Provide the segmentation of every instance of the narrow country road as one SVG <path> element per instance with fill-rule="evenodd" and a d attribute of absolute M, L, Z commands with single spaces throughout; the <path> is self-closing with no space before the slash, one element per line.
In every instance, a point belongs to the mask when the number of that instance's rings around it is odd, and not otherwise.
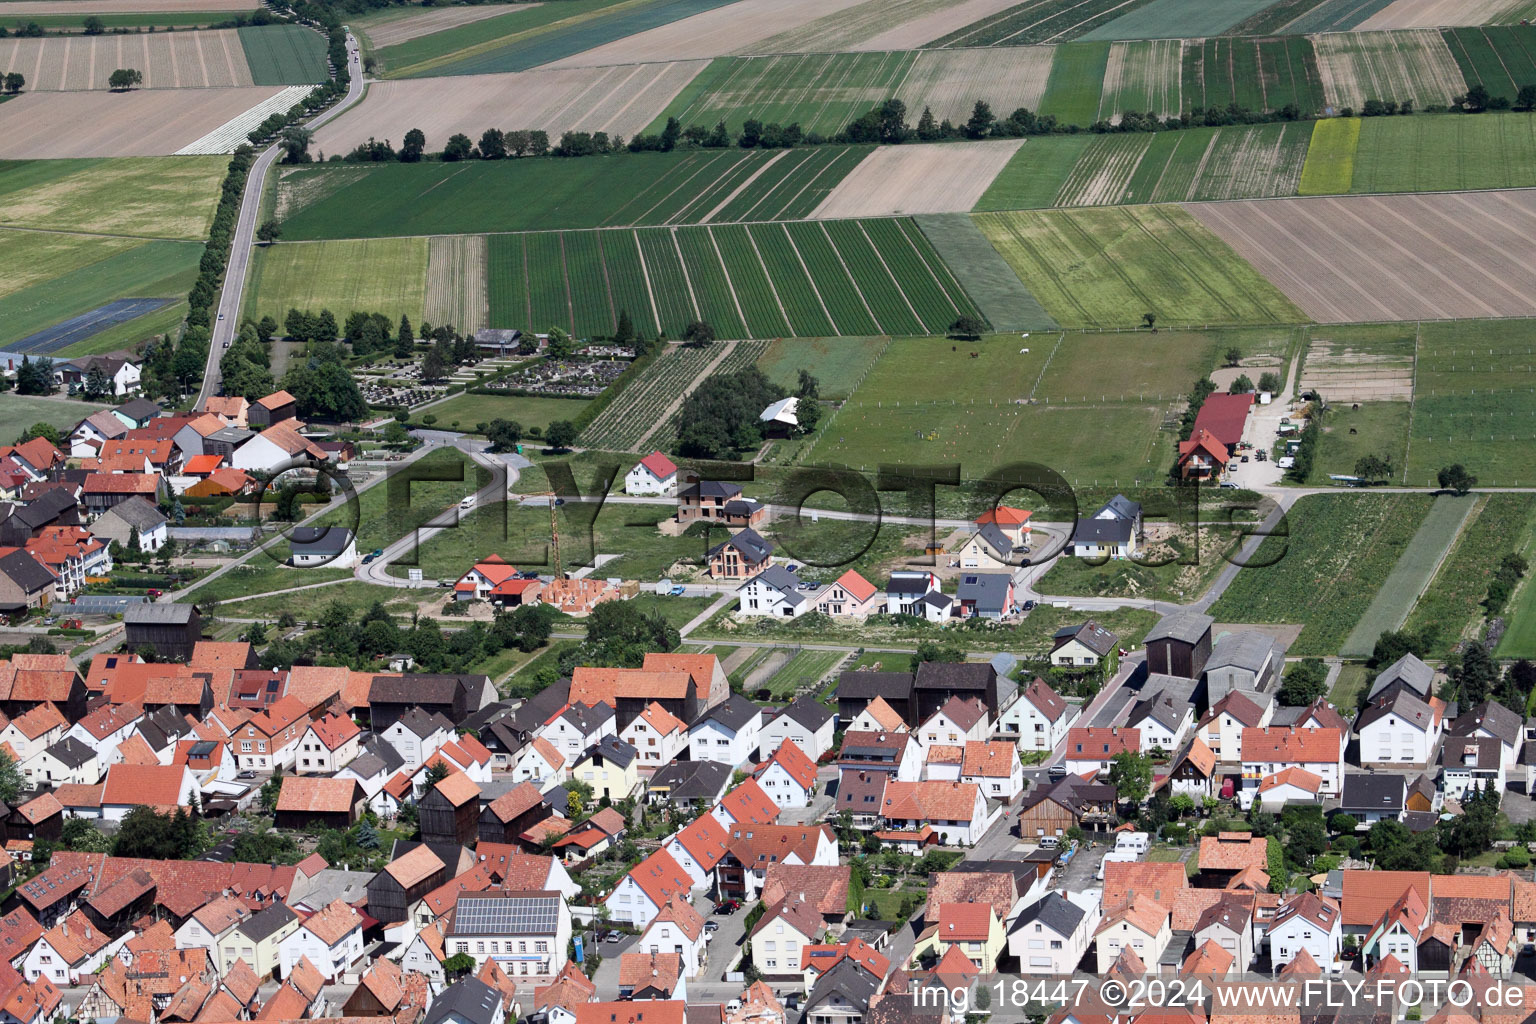
<path fill-rule="evenodd" d="M 221 385 L 220 364 L 223 351 L 235 336 L 249 267 L 266 178 L 282 150 L 274 144 L 259 155 L 248 175 L 212 334 L 202 384 L 195 407 L 201 408 L 206 399 L 218 393 Z M 350 80 L 348 93 L 342 100 L 307 123 L 308 128 L 317 128 L 342 113 L 360 100 L 365 88 L 357 40 L 349 33 L 347 37 L 348 65 Z"/>

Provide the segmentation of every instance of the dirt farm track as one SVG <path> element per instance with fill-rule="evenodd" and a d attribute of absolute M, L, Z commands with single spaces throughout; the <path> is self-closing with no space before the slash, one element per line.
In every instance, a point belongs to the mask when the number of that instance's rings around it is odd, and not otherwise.
<path fill-rule="evenodd" d="M 117 68 L 136 68 L 142 72 L 144 89 L 250 87 L 253 79 L 237 32 L 233 30 L 191 32 L 0 39 L 0 73 L 22 72 L 28 91 L 75 91 L 108 89 L 108 76 Z"/>
<path fill-rule="evenodd" d="M 51 159 L 87 157 L 170 155 L 283 89 L 279 87 L 247 87 L 222 89 L 147 90 L 118 94 L 101 91 L 70 93 L 26 93 L 0 106 L 0 149 L 8 159 Z"/>
<path fill-rule="evenodd" d="M 1536 261 L 1536 189 L 1487 192 L 1260 200 L 1186 205 L 1190 212 L 1237 251 L 1311 318 L 1321 322 L 1536 316 L 1536 296 L 1523 269 Z"/>

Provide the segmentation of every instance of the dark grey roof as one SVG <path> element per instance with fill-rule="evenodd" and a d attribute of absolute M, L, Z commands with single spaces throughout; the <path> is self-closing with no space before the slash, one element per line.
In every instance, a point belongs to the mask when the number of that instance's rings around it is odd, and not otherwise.
<path fill-rule="evenodd" d="M 1471 736 L 1479 730 L 1485 731 L 1508 746 L 1517 746 L 1523 738 L 1523 720 L 1519 715 L 1498 703 L 1486 701 L 1460 714 L 1451 724 L 1447 731 L 1450 736 Z"/>
<path fill-rule="evenodd" d="M 968 663 L 924 662 L 918 666 L 914 684 L 916 689 L 945 689 L 983 691 L 993 684 L 997 675 L 995 669 L 987 662 Z"/>
<path fill-rule="evenodd" d="M 1395 814 L 1403 809 L 1405 794 L 1405 779 L 1400 775 L 1388 773 L 1360 772 L 1345 774 L 1340 809 L 1347 812 L 1364 811 Z"/>
<path fill-rule="evenodd" d="M 1229 667 L 1239 668 L 1256 673 L 1262 670 L 1277 646 L 1276 641 L 1266 634 L 1250 630 L 1246 630 L 1224 635 L 1215 642 L 1206 666 L 1207 670 Z"/>
<path fill-rule="evenodd" d="M 1075 522 L 1072 540 L 1075 542 L 1101 544 L 1126 544 L 1131 539 L 1132 523 L 1118 519 L 1079 519 Z"/>
<path fill-rule="evenodd" d="M 236 426 L 228 426 L 209 434 L 206 440 L 238 446 L 254 436 L 254 431 Z"/>
<path fill-rule="evenodd" d="M 7 577 L 22 591 L 30 593 L 46 589 L 54 583 L 55 577 L 50 571 L 23 549 L 18 549 L 0 558 L 0 573 Z"/>
<path fill-rule="evenodd" d="M 1085 916 L 1085 911 L 1057 892 L 1053 892 L 1023 910 L 1018 917 L 1011 931 L 1018 932 L 1037 922 L 1061 936 L 1069 936 L 1073 934 Z"/>
<path fill-rule="evenodd" d="M 1399 681 L 1422 696 L 1429 696 L 1435 671 L 1412 653 L 1404 655 L 1380 672 L 1374 681 L 1368 695 L 1374 697 L 1394 683 Z"/>
<path fill-rule="evenodd" d="M 990 551 L 996 559 L 1003 560 L 1012 554 L 1013 548 L 1012 542 L 995 523 L 991 522 L 982 525 L 975 535 Z"/>
<path fill-rule="evenodd" d="M 1359 713 L 1354 728 L 1359 731 L 1383 718 L 1394 715 L 1431 733 L 1434 728 L 1434 710 L 1414 692 L 1405 688 L 1395 688 L 1386 694 L 1371 699 L 1370 703 Z"/>
<path fill-rule="evenodd" d="M 197 606 L 190 604 L 148 603 L 128 607 L 124 612 L 124 624 L 168 624 L 185 625 L 191 622 Z"/>
<path fill-rule="evenodd" d="M 473 977 L 465 977 L 449 986 L 431 1002 L 425 1020 L 425 1024 L 438 1024 L 450 1018 L 457 1018 L 472 1024 L 492 1024 L 500 1008 L 501 996 L 498 991 Z"/>
<path fill-rule="evenodd" d="M 833 711 L 809 695 L 803 695 L 790 704 L 781 709 L 773 718 L 786 716 L 813 732 L 817 730 L 833 717 Z"/>
<path fill-rule="evenodd" d="M 1499 740 L 1491 737 L 1446 737 L 1442 743 L 1439 755 L 1439 762 L 1444 769 L 1448 770 L 1453 767 L 1485 770 L 1497 768 L 1502 758 L 1502 748 Z"/>
<path fill-rule="evenodd" d="M 701 480 L 684 488 L 679 493 L 679 497 L 696 497 L 730 499 L 737 498 L 743 491 L 739 484 L 729 482 Z"/>
<path fill-rule="evenodd" d="M 867 1009 L 870 1000 L 883 979 L 860 966 L 856 960 L 846 956 L 819 978 L 809 994 L 805 1007 L 806 1015 L 811 1017 L 811 1010 L 829 999 L 833 993 L 839 993 L 852 1007 L 862 1010 Z"/>
<path fill-rule="evenodd" d="M 259 943 L 280 930 L 290 921 L 297 921 L 297 914 L 282 902 L 277 902 L 253 915 L 238 926 L 240 932 L 255 943 Z"/>
<path fill-rule="evenodd" d="M 626 741 L 614 736 L 605 736 L 596 744 L 587 751 L 585 756 L 596 754 L 621 768 L 626 767 L 633 762 L 637 754 L 636 748 Z"/>
<path fill-rule="evenodd" d="M 749 499 L 739 499 L 726 502 L 723 507 L 723 512 L 729 516 L 749 516 L 755 513 L 763 507 L 759 502 Z"/>
<path fill-rule="evenodd" d="M 1432 811 L 1410 811 L 1405 812 L 1403 816 L 1403 823 L 1411 832 L 1416 834 L 1428 831 L 1436 827 L 1439 821 L 1439 813 Z"/>
<path fill-rule="evenodd" d="M 512 712 L 512 703 L 507 701 L 496 701 L 472 713 L 458 724 L 461 728 L 478 732 L 493 722 Z"/>
<path fill-rule="evenodd" d="M 1148 643 L 1163 639 L 1170 639 L 1192 644 L 1198 642 L 1214 623 L 1214 619 L 1207 615 L 1191 611 L 1180 611 L 1165 617 L 1154 626 L 1143 641 Z"/>
<path fill-rule="evenodd" d="M 1159 694 L 1139 701 L 1134 706 L 1125 724 L 1133 727 L 1149 719 L 1160 724 L 1171 732 L 1176 731 L 1185 714 L 1191 710 L 1188 704 L 1175 704 L 1171 698 Z"/>
<path fill-rule="evenodd" d="M 659 769 L 651 778 L 648 788 L 668 791 L 667 799 L 674 802 L 690 802 L 696 799 L 715 801 L 722 795 L 733 771 L 729 766 L 713 761 L 675 761 Z"/>
<path fill-rule="evenodd" d="M 135 420 L 157 417 L 163 413 L 163 409 L 156 403 L 144 398 L 135 398 L 117 407 L 115 411 L 119 412 Z"/>
<path fill-rule="evenodd" d="M 929 605 L 938 608 L 946 608 L 953 604 L 953 600 L 948 596 L 939 591 L 930 591 L 923 596 L 920 603 Z"/>
<path fill-rule="evenodd" d="M 614 709 L 605 703 L 600 702 L 592 705 L 578 703 L 569 706 L 561 716 L 584 734 L 600 729 L 602 724 L 614 718 Z"/>
<path fill-rule="evenodd" d="M 712 557 L 721 552 L 728 546 L 736 549 L 750 562 L 756 563 L 766 560 L 773 552 L 774 546 L 754 530 L 747 527 L 709 550 L 708 554 Z"/>
<path fill-rule="evenodd" d="M 540 691 L 527 699 L 503 721 L 519 732 L 525 734 L 533 734 L 558 713 L 569 702 L 570 680 L 562 679 Z"/>
<path fill-rule="evenodd" d="M 1111 515 L 1117 518 L 1125 520 L 1132 520 L 1140 517 L 1142 513 L 1142 508 L 1141 504 L 1130 500 L 1122 494 L 1117 494 L 1102 506 L 1094 515 L 1098 516 Z"/>
<path fill-rule="evenodd" d="M 872 699 L 877 696 L 889 699 L 909 700 L 913 692 L 914 678 L 913 673 L 891 672 L 845 671 L 839 674 L 836 692 L 838 699 Z"/>
<path fill-rule="evenodd" d="M 467 690 L 474 680 L 486 680 L 485 675 L 478 676 L 423 673 L 407 673 L 397 677 L 393 676 L 376 675 L 370 685 L 369 696 L 370 703 L 403 704 L 408 705 L 453 704 L 463 688 Z"/>
<path fill-rule="evenodd" d="M 779 591 L 786 603 L 795 606 L 806 600 L 808 596 L 798 590 L 800 579 L 782 565 L 770 565 L 757 575 L 743 584 L 741 589 L 759 581 Z"/>
<path fill-rule="evenodd" d="M 115 505 L 105 513 L 120 519 L 131 527 L 136 527 L 142 532 L 166 524 L 168 520 L 155 505 L 140 496 L 135 495 Z"/>
<path fill-rule="evenodd" d="M 348 763 L 344 769 L 362 779 L 371 778 L 387 770 L 384 760 L 378 754 L 370 752 L 361 754 Z"/>
<path fill-rule="evenodd" d="M 410 708 L 397 719 L 398 724 L 419 738 L 424 738 L 441 729 L 446 729 L 450 733 L 454 731 L 452 723 L 438 711 L 428 712 L 419 706 Z"/>
<path fill-rule="evenodd" d="M 1054 633 L 1053 651 L 1069 641 L 1074 639 L 1101 657 L 1108 656 L 1118 645 L 1118 636 L 1100 625 L 1094 620 L 1089 620 L 1081 625 L 1064 627 Z"/>
<path fill-rule="evenodd" d="M 709 722 L 718 723 L 732 732 L 737 733 L 756 716 L 761 714 L 762 708 L 742 695 L 733 693 L 724 701 L 708 711 L 697 720 L 691 728 L 695 729 Z"/>
<path fill-rule="evenodd" d="M 1008 573 L 964 573 L 959 578 L 956 589 L 955 600 L 962 602 L 974 602 L 979 612 L 1003 614 L 1007 609 L 1011 577 Z"/>
<path fill-rule="evenodd" d="M 891 575 L 885 588 L 886 594 L 921 594 L 930 590 L 931 576 L 925 572 L 896 572 Z"/>
<path fill-rule="evenodd" d="M 351 531 L 337 527 L 295 527 L 290 534 L 290 547 L 296 553 L 315 555 L 334 555 L 340 553 L 353 543 L 355 537 Z"/>
<path fill-rule="evenodd" d="M 67 766 L 73 768 L 78 768 L 86 764 L 96 756 L 95 751 L 81 741 L 71 736 L 63 739 L 47 748 L 47 753 Z"/>

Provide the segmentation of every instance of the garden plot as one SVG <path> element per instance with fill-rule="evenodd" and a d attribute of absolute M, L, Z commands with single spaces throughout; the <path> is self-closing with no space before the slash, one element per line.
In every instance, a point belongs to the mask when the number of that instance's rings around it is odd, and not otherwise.
<path fill-rule="evenodd" d="M 1536 295 L 1528 286 L 1524 269 L 1536 261 L 1536 192 L 1526 191 L 1267 200 L 1190 206 L 1189 210 L 1318 322 L 1528 316 L 1536 315 Z"/>
<path fill-rule="evenodd" d="M 317 132 L 313 147 L 329 153 L 344 153 L 372 137 L 398 141 L 409 128 L 419 128 L 426 134 L 429 149 L 439 149 L 451 134 L 461 132 L 477 140 L 486 128 L 546 130 L 554 139 L 567 130 L 598 131 L 629 137 L 644 129 L 707 64 L 699 61 L 549 71 L 543 70 L 474 76 L 382 81 L 371 84 L 366 100 Z"/>
<path fill-rule="evenodd" d="M 374 24 L 365 24 L 360 26 L 372 48 L 377 49 L 398 44 L 426 35 L 508 13 L 533 9 L 542 5 L 532 2 L 522 2 L 513 4 L 500 4 L 492 3 L 434 8 L 417 8 L 402 17 L 392 17 Z M 358 27 L 355 20 L 352 27 Z"/>
<path fill-rule="evenodd" d="M 923 213 L 968 212 L 1021 145 L 1023 140 L 966 142 L 943 146 L 893 146 L 877 148 L 837 185 L 810 216 L 814 218 L 866 217 Z"/>
<path fill-rule="evenodd" d="M 16 159 L 55 159 L 81 157 L 160 156 L 176 153 L 238 115 L 282 91 L 272 86 L 229 89 L 142 90 L 119 95 L 100 91 L 60 93 L 27 93 L 0 105 L 0 133 L 6 157 Z"/>
<path fill-rule="evenodd" d="M 469 335 L 488 324 L 487 274 L 487 245 L 485 236 L 434 236 L 429 241 L 424 317 L 432 325 L 452 324 L 461 334 Z"/>
<path fill-rule="evenodd" d="M 1126 112 L 1151 113 L 1160 118 L 1177 115 L 1183 110 L 1181 89 L 1183 60 L 1183 45 L 1181 40 L 1152 40 L 1144 41 L 1115 42 L 1111 46 L 1098 117 L 1118 123 L 1121 114 Z"/>
<path fill-rule="evenodd" d="M 235 30 L 208 31 L 54 36 L 50 37 L 0 39 L 0 73 L 20 72 L 25 77 L 27 91 L 64 91 L 107 90 L 110 73 L 117 68 L 135 68 L 143 74 L 143 89 L 236 87 L 253 85 L 251 75 L 238 34 Z"/>
<path fill-rule="evenodd" d="M 1410 401 L 1413 396 L 1414 374 L 1414 352 L 1409 338 L 1406 345 L 1394 337 L 1383 343 L 1351 343 L 1353 339 L 1332 334 L 1325 328 L 1317 328 L 1312 334 L 1299 383 L 1301 391 L 1316 391 L 1333 403 L 1356 403 L 1386 401 Z"/>
<path fill-rule="evenodd" d="M 1314 37 L 1316 59 L 1327 103 L 1336 109 L 1348 106 L 1358 110 L 1366 99 L 1393 100 L 1412 100 L 1419 106 L 1449 104 L 1453 98 L 1466 92 L 1467 83 L 1442 34 L 1429 28 L 1411 31 L 1330 33 Z"/>
<path fill-rule="evenodd" d="M 1504 20 L 1509 13 L 1528 4 L 1528 0 L 1395 0 L 1387 7 L 1361 22 L 1355 29 L 1362 31 L 1490 24 Z"/>

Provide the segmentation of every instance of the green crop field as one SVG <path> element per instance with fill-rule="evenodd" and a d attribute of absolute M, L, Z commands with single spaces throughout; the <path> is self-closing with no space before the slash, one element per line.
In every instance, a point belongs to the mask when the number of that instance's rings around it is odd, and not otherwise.
<path fill-rule="evenodd" d="M 1299 498 L 1287 516 L 1289 535 L 1265 538 L 1250 565 L 1240 570 L 1210 612 L 1218 621 L 1232 623 L 1297 623 L 1304 627 L 1289 652 L 1292 656 L 1337 654 L 1427 515 L 1433 499 L 1424 494 L 1313 494 Z"/>
<path fill-rule="evenodd" d="M 425 36 L 377 51 L 392 77 L 471 75 L 525 70 L 722 6 L 730 0 L 561 0 L 536 10 L 502 15 Z"/>
<path fill-rule="evenodd" d="M 1279 0 L 1229 28 L 1226 34 L 1244 36 L 1333 32 L 1346 31 L 1361 23 L 1367 18 L 1390 5 L 1395 0 Z"/>
<path fill-rule="evenodd" d="M 1304 322 L 1302 314 L 1236 254 L 1179 207 L 1150 206 L 975 215 L 979 226 L 1051 315 L 1065 327 L 1131 327 L 1140 323 L 1144 312 L 1156 313 L 1158 326 L 1232 325 Z"/>
<path fill-rule="evenodd" d="M 914 224 L 907 220 L 871 220 L 490 236 L 490 321 L 498 326 L 541 329 L 557 323 L 580 337 L 612 333 L 620 310 L 628 310 L 639 328 L 679 337 L 688 321 L 703 318 L 724 338 L 932 333 L 946 328 L 957 316 L 976 312 L 962 288 Z"/>
<path fill-rule="evenodd" d="M 1444 657 L 1459 641 L 1479 635 L 1485 612 L 1482 604 L 1495 569 L 1504 554 L 1523 551 L 1536 541 L 1536 499 L 1526 494 L 1492 494 L 1474 498 L 1477 504 L 1432 583 L 1412 609 L 1405 626 L 1416 632 L 1430 629 L 1436 638 L 1431 654 Z"/>
<path fill-rule="evenodd" d="M 0 346 L 6 346 L 61 321 L 92 310 L 118 298 L 181 297 L 191 285 L 204 247 L 199 243 L 157 240 L 135 245 L 131 240 L 106 239 L 63 235 L 39 237 L 30 232 L 0 231 L 0 264 L 7 267 L 7 284 L 20 279 L 32 282 L 9 292 L 0 285 Z M 47 259 L 46 264 L 17 263 L 10 258 L 14 255 L 21 260 L 32 258 Z M 41 268 L 45 275 L 32 277 Z"/>
<path fill-rule="evenodd" d="M 1315 122 L 1305 162 L 1299 181 L 1299 195 L 1321 195 L 1348 192 L 1352 184 L 1356 161 L 1357 148 L 1361 130 L 1361 118 L 1332 118 Z"/>
<path fill-rule="evenodd" d="M 1526 113 L 1488 113 L 1476 116 L 1436 115 L 1364 119 L 1361 123 L 1351 190 L 1364 193 L 1536 187 L 1536 122 Z"/>
<path fill-rule="evenodd" d="M 238 32 L 255 85 L 297 85 L 324 82 L 327 77 L 327 40 L 319 31 L 297 25 L 244 26 Z"/>
<path fill-rule="evenodd" d="M 1412 609 L 1419 595 L 1425 591 L 1478 500 L 1475 496 L 1460 497 L 1442 495 L 1435 498 L 1428 513 L 1371 602 L 1344 642 L 1340 652 L 1347 657 L 1366 657 L 1370 655 L 1380 634 L 1400 628 Z"/>
<path fill-rule="evenodd" d="M 866 338 L 815 338 L 777 339 L 770 344 L 758 362 L 758 366 L 772 381 L 793 392 L 797 385 L 799 371 L 803 368 L 818 379 L 821 398 L 839 400 L 848 397 L 889 343 L 889 338 L 881 336 Z"/>
<path fill-rule="evenodd" d="M 218 200 L 220 184 L 228 159 L 218 156 L 0 162 L 0 226 L 144 237 L 199 240 L 206 236 Z"/>
<path fill-rule="evenodd" d="M 1131 203 L 1248 199 L 1295 195 L 1313 131 L 1307 122 L 1296 122 L 1157 133 L 1128 183 L 1122 202 Z"/>
<path fill-rule="evenodd" d="M 144 315 L 115 325 L 59 350 L 56 357 L 70 358 L 132 349 L 155 336 L 174 332 L 186 317 L 189 307 L 185 301 L 171 303 Z"/>
<path fill-rule="evenodd" d="M 945 263 L 953 269 L 982 313 L 997 331 L 1028 331 L 1053 329 L 1058 326 L 1019 279 L 1012 267 L 1003 259 L 969 216 L 959 213 L 926 215 L 914 218 Z"/>
<path fill-rule="evenodd" d="M 1513 102 L 1521 86 L 1536 83 L 1536 26 L 1484 26 L 1444 29 L 1444 37 L 1468 84 L 1483 84 L 1492 96 L 1506 98 Z"/>
<path fill-rule="evenodd" d="M 1232 38 L 1209 39 L 1185 45 L 1183 60 L 1183 99 L 1185 107 L 1225 107 L 1234 102 L 1254 111 L 1280 110 L 1293 103 L 1304 116 L 1322 110 L 1325 100 L 1312 41 L 1300 35 L 1266 39 Z"/>
<path fill-rule="evenodd" d="M 1327 84 L 1327 104 L 1335 109 L 1352 108 L 1358 110 L 1369 99 L 1411 101 L 1419 108 L 1447 105 L 1466 91 L 1466 82 L 1442 34 L 1432 28 L 1407 30 L 1336 33 L 1316 36 L 1316 60 Z"/>
<path fill-rule="evenodd" d="M 1057 47 L 1039 112 L 1055 116 L 1064 124 L 1074 124 L 1085 127 L 1097 120 L 1111 46 L 1108 42 L 1076 42 Z"/>
<path fill-rule="evenodd" d="M 572 398 L 477 394 L 461 394 L 425 411 L 436 418 L 435 426 L 474 432 L 479 424 L 500 418 L 516 422 L 525 427 L 546 428 L 552 421 L 575 419 L 588 403 L 585 399 Z"/>
<path fill-rule="evenodd" d="M 1047 208 L 1055 205 L 1058 194 L 1095 136 L 1078 134 L 1044 136 L 1026 140 L 988 187 L 974 208 L 976 212 Z"/>
<path fill-rule="evenodd" d="M 1185 105 L 1181 95 L 1183 42 L 1179 40 L 1137 40 L 1114 43 L 1111 47 L 1098 114 L 1099 118 L 1112 119 L 1126 112 L 1149 113 L 1160 118 L 1178 115 Z"/>
<path fill-rule="evenodd" d="M 1536 588 L 1528 578 L 1506 612 L 1508 625 L 1495 651 L 1496 656 L 1503 658 L 1536 658 Z"/>
<path fill-rule="evenodd" d="M 726 57 L 714 60 L 678 94 L 648 130 L 658 133 L 668 117 L 677 117 L 682 124 L 713 125 L 722 119 L 735 134 L 749 117 L 766 123 L 799 124 L 803 131 L 830 135 L 895 93 L 918 59 L 918 51 L 884 52 L 791 54 L 782 56 Z"/>
<path fill-rule="evenodd" d="M 1158 334 L 1144 333 L 1129 339 L 1123 334 L 1067 333 L 1055 347 L 1039 382 L 1037 396 L 1052 402 L 1087 404 L 1128 401 L 1144 403 L 1174 401 L 1218 361 L 1218 352 L 1233 344 L 1248 350 L 1233 336 L 1162 329 Z M 1135 356 L 1128 359 L 1128 346 Z"/>
<path fill-rule="evenodd" d="M 256 318 L 270 314 L 281 324 L 290 307 L 315 313 L 328 308 L 340 322 L 353 311 L 383 312 L 396 321 L 404 314 L 419 322 L 425 305 L 428 249 L 427 238 L 390 238 L 275 245 L 258 250 L 244 312 Z"/>
<path fill-rule="evenodd" d="M 0 404 L 0 444 L 10 444 L 32 425 L 40 422 L 47 423 L 66 435 L 84 418 L 108 406 L 83 402 L 7 394 Z"/>
<path fill-rule="evenodd" d="M 1536 484 L 1536 350 L 1536 321 L 1526 320 L 1429 322 L 1420 326 L 1412 427 L 1405 482 L 1416 485 L 1432 480 L 1440 467 L 1455 462 L 1465 463 L 1484 485 L 1527 486 Z"/>
<path fill-rule="evenodd" d="M 1015 45 L 1070 40 L 1151 0 L 1027 0 L 1002 11 L 955 30 L 928 45 L 944 47 L 961 47 Z"/>
<path fill-rule="evenodd" d="M 1354 475 L 1357 460 L 1369 454 L 1388 458 L 1396 473 L 1401 473 L 1406 455 L 1410 414 L 1409 403 L 1382 401 L 1334 405 L 1324 425 L 1309 483 L 1327 487 L 1330 475 Z"/>
<path fill-rule="evenodd" d="M 730 149 L 592 157 L 575 160 L 548 159 L 377 165 L 358 175 L 356 167 L 314 168 L 285 176 L 279 190 L 299 208 L 284 221 L 284 238 L 294 240 L 422 234 L 448 234 L 620 226 L 779 219 L 806 216 L 870 150 L 868 146 L 769 151 Z M 428 192 L 434 197 L 430 204 L 419 201 Z M 305 195 L 321 195 L 303 205 Z"/>
<path fill-rule="evenodd" d="M 1103 40 L 1200 37 L 1220 35 L 1237 23 L 1269 7 L 1275 0 L 1152 0 L 1084 34 L 1083 39 Z"/>

